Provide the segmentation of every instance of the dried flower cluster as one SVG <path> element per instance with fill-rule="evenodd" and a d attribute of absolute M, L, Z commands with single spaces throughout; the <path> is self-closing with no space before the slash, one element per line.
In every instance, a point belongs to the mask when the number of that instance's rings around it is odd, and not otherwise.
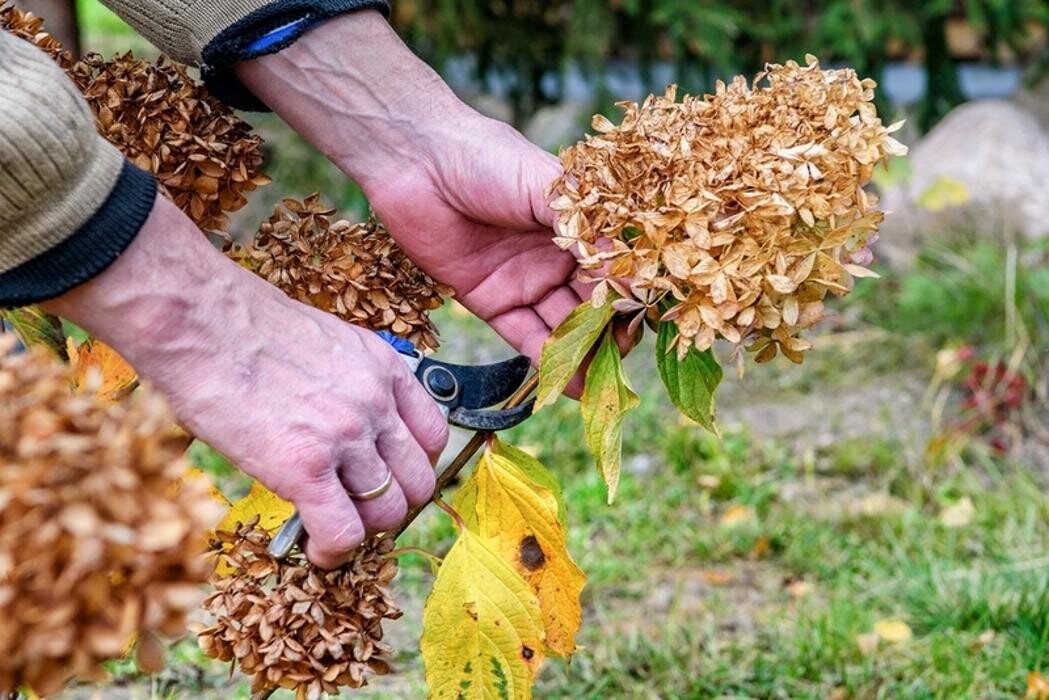
<path fill-rule="evenodd" d="M 44 20 L 28 12 L 23 11 L 11 5 L 7 5 L 4 0 L 0 0 L 0 28 L 31 42 L 48 53 L 60 66 L 64 70 L 69 71 L 73 64 L 73 58 L 70 52 L 64 50 L 60 42 L 52 35 L 46 32 L 43 28 Z"/>
<path fill-rule="evenodd" d="M 271 181 L 260 172 L 262 139 L 228 107 L 214 98 L 180 66 L 163 57 L 152 63 L 125 54 L 107 61 L 97 54 L 89 54 L 75 63 L 55 38 L 43 30 L 43 20 L 10 6 L 0 10 L 0 26 L 34 43 L 49 53 L 79 86 L 94 113 L 100 133 L 132 162 L 155 175 L 163 192 L 204 231 L 222 233 L 230 227 L 226 213 L 241 209 L 246 203 L 245 193 Z"/>
<path fill-rule="evenodd" d="M 439 307 L 453 290 L 436 282 L 410 260 L 377 220 L 354 224 L 344 220 L 332 221 L 333 211 L 321 203 L 315 193 L 303 201 L 285 199 L 261 226 L 250 248 L 232 250 L 232 256 L 293 298 L 334 314 L 347 321 L 374 330 L 389 330 L 427 349 L 436 349 L 438 344 L 437 330 L 428 317 L 429 312 Z"/>
<path fill-rule="evenodd" d="M 244 673 L 252 677 L 253 693 L 276 688 L 295 689 L 297 698 L 317 698 L 323 693 L 337 693 L 341 687 L 359 688 L 366 684 L 366 674 L 385 675 L 391 671 L 387 660 L 393 649 L 383 641 L 382 620 L 401 617 L 388 586 L 397 573 L 396 560 L 383 558 L 393 547 L 393 538 L 369 540 L 355 551 L 352 560 L 338 569 L 327 571 L 311 566 L 300 551 L 292 554 L 286 561 L 275 560 L 266 553 L 270 535 L 257 526 L 258 516 L 233 532 L 217 531 L 213 546 L 220 563 L 212 580 L 215 589 L 203 606 L 214 618 L 214 624 L 198 629 L 199 644 L 208 656 L 225 661 L 236 661 Z"/>
<path fill-rule="evenodd" d="M 162 189 L 201 229 L 211 232 L 225 232 L 230 224 L 226 213 L 238 210 L 246 204 L 245 194 L 271 181 L 260 172 L 262 139 L 228 107 L 222 104 L 188 76 L 184 68 L 162 57 L 153 64 L 136 58 L 129 53 L 107 61 L 97 54 L 90 54 L 76 63 L 71 72 L 96 116 L 100 133 L 136 165 L 155 174 Z"/>
<path fill-rule="evenodd" d="M 628 298 L 617 300 L 617 308 L 677 323 L 677 352 L 683 356 L 691 345 L 705 351 L 718 336 L 756 352 L 758 361 L 770 360 L 779 351 L 797 363 L 810 344 L 797 335 L 822 317 L 825 294 L 843 295 L 851 289 L 853 277 L 869 275 L 870 249 L 882 217 L 875 196 L 863 191 L 876 165 L 907 150 L 889 135 L 900 125 L 883 126 L 873 104 L 875 82 L 858 78 L 852 69 L 824 70 L 811 55 L 804 67 L 794 62 L 770 66 L 749 85 L 740 77 L 705 97 L 686 96 L 679 103 L 673 86 L 662 96 L 651 96 L 641 105 L 624 102 L 625 116 L 619 126 L 598 115 L 592 123 L 598 134 L 562 152 L 565 175 L 554 184 L 560 229 L 557 244 L 573 251 L 590 277 L 600 280 L 594 303 L 602 303 L 611 288 Z"/>
<path fill-rule="evenodd" d="M 186 614 L 198 607 L 211 566 L 205 555 L 204 534 L 222 514 L 203 480 L 185 479 L 184 442 L 173 432 L 171 415 L 159 397 L 141 391 L 125 404 L 109 404 L 91 395 L 71 393 L 69 369 L 39 350 L 11 355 L 11 343 L 0 338 L 0 444 L 0 691 L 13 691 L 26 684 L 42 696 L 58 691 L 71 677 L 98 677 L 100 662 L 122 656 L 137 637 L 139 663 L 148 671 L 164 663 L 155 634 L 174 636 L 185 633 Z"/>

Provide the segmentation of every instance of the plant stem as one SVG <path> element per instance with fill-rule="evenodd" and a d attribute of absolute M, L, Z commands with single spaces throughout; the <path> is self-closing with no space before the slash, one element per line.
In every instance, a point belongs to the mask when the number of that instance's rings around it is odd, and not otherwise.
<path fill-rule="evenodd" d="M 491 433 L 485 432 L 476 432 L 443 472 L 437 476 L 434 499 L 440 498 L 443 491 L 484 445 Z M 503 406 L 504 409 L 513 408 L 523 403 L 538 386 L 538 373 L 534 373 Z M 395 532 L 399 537 L 429 504 L 427 503 L 410 511 L 400 526 Z"/>

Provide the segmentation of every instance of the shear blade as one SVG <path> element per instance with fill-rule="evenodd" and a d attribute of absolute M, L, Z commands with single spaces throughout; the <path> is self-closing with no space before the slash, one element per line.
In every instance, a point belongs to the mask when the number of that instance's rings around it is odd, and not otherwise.
<path fill-rule="evenodd" d="M 475 409 L 488 407 L 506 400 L 523 384 L 532 364 L 526 356 L 519 356 L 508 360 L 487 365 L 459 365 L 426 358 L 422 360 L 416 374 L 422 377 L 428 367 L 438 366 L 445 368 L 456 377 L 460 390 L 460 395 L 454 400 L 454 405 L 466 409 Z"/>
<path fill-rule="evenodd" d="M 509 429 L 519 424 L 532 415 L 535 400 L 532 399 L 514 408 L 490 411 L 461 408 L 456 408 L 449 413 L 448 422 L 454 426 L 476 431 L 491 432 Z"/>

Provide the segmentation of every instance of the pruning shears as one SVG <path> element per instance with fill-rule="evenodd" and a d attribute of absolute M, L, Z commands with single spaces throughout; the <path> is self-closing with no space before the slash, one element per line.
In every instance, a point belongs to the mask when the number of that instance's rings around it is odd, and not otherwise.
<path fill-rule="evenodd" d="M 461 365 L 439 361 L 424 355 L 408 340 L 383 330 L 377 334 L 393 347 L 445 415 L 450 425 L 474 431 L 493 432 L 509 429 L 521 423 L 532 414 L 535 400 L 531 399 L 513 408 L 495 409 L 489 408 L 508 399 L 525 383 L 532 363 L 526 356 L 519 356 L 500 362 L 484 365 Z M 284 559 L 305 533 L 300 515 L 296 512 L 280 528 L 271 541 L 267 551 L 272 557 Z"/>

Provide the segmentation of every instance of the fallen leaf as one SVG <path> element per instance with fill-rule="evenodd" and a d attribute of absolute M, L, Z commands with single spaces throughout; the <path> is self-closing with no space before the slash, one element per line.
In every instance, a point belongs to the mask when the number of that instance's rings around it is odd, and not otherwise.
<path fill-rule="evenodd" d="M 722 479 L 719 476 L 705 475 L 699 475 L 696 480 L 698 485 L 706 489 L 712 490 L 720 487 Z"/>
<path fill-rule="evenodd" d="M 701 572 L 700 577 L 706 583 L 713 586 L 725 586 L 729 585 L 735 581 L 735 577 L 733 573 L 729 571 L 720 569 L 714 569 Z"/>
<path fill-rule="evenodd" d="M 1027 677 L 1027 687 L 1024 700 L 1049 700 L 1049 681 L 1037 671 L 1030 671 Z"/>
<path fill-rule="evenodd" d="M 965 183 L 946 176 L 940 176 L 935 180 L 923 191 L 918 195 L 916 202 L 923 208 L 931 212 L 939 212 L 954 206 L 960 206 L 970 201 L 970 193 Z"/>
<path fill-rule="evenodd" d="M 586 576 L 573 560 L 567 548 L 566 534 L 561 518 L 561 505 L 555 492 L 546 486 L 554 477 L 537 461 L 497 440 L 481 457 L 472 475 L 455 494 L 454 507 L 461 515 L 468 529 L 478 535 L 527 582 L 538 599 L 545 631 L 547 647 L 551 653 L 568 657 L 575 651 L 575 637 L 582 620 L 580 593 L 586 582 Z M 541 469 L 548 476 L 535 478 Z"/>
<path fill-rule="evenodd" d="M 953 504 L 942 509 L 939 515 L 940 522 L 947 528 L 958 528 L 966 526 L 971 522 L 975 512 L 975 507 L 970 497 L 964 496 Z"/>
<path fill-rule="evenodd" d="M 897 619 L 884 619 L 876 622 L 873 630 L 877 637 L 884 641 L 891 643 L 900 643 L 908 641 L 912 638 L 913 634 L 911 629 L 904 621 Z"/>
<path fill-rule="evenodd" d="M 753 558 L 759 558 L 763 556 L 768 552 L 770 545 L 770 538 L 766 535 L 761 535 L 757 540 L 751 550 L 750 555 Z"/>
<path fill-rule="evenodd" d="M 812 593 L 812 585 L 803 579 L 798 579 L 786 584 L 785 589 L 789 595 L 796 599 L 804 597 Z"/>
<path fill-rule="evenodd" d="M 749 507 L 739 504 L 734 504 L 727 509 L 722 515 L 719 522 L 723 526 L 734 526 L 754 520 L 755 514 Z"/>
<path fill-rule="evenodd" d="M 877 634 L 873 633 L 858 634 L 855 639 L 858 648 L 862 656 L 868 657 L 872 655 L 877 651 L 879 644 L 879 638 Z"/>
<path fill-rule="evenodd" d="M 431 698 L 487 697 L 530 699 L 533 679 L 544 658 L 544 634 L 539 602 L 526 581 L 482 538 L 465 528 L 443 561 L 423 613 L 423 632 L 420 646 Z"/>

